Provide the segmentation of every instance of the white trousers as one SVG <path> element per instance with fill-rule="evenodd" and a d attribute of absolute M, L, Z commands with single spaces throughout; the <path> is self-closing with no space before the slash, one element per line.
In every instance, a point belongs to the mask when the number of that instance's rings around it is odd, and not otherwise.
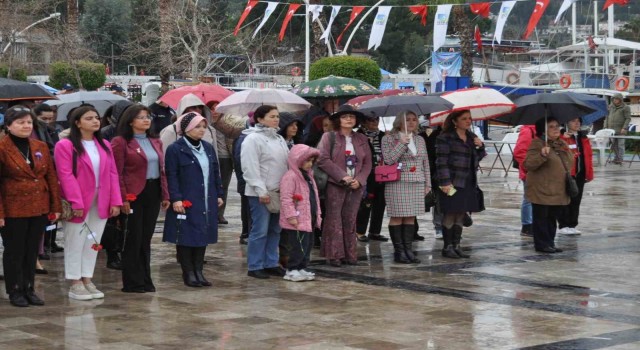
<path fill-rule="evenodd" d="M 94 201 L 89 212 L 83 223 L 77 223 L 67 222 L 63 223 L 64 238 L 65 278 L 71 280 L 78 280 L 81 278 L 92 278 L 94 271 L 98 252 L 91 247 L 97 242 L 99 245 L 107 220 L 108 219 L 99 219 L 96 201 Z M 89 235 L 92 231 L 95 235 L 95 240 Z"/>

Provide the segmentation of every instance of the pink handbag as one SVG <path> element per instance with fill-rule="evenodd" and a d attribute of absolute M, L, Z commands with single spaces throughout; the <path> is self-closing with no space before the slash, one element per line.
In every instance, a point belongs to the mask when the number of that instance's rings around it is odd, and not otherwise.
<path fill-rule="evenodd" d="M 384 183 L 385 182 L 392 182 L 399 181 L 400 179 L 402 163 L 396 163 L 389 165 L 380 165 L 375 167 L 374 173 L 376 182 Z"/>

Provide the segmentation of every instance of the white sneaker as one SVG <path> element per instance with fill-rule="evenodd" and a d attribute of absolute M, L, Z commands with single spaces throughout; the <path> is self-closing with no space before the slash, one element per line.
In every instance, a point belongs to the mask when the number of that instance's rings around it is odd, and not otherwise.
<path fill-rule="evenodd" d="M 583 232 L 577 229 L 578 228 L 573 228 L 574 233 L 579 235 L 580 234 Z"/>
<path fill-rule="evenodd" d="M 84 285 L 80 283 L 81 284 L 73 284 L 70 288 L 68 294 L 69 298 L 77 300 L 89 300 L 93 299 L 92 294 L 86 289 Z"/>
<path fill-rule="evenodd" d="M 443 238 L 443 234 L 441 229 L 436 229 L 435 232 L 435 239 L 442 240 Z"/>
<path fill-rule="evenodd" d="M 98 290 L 95 285 L 91 282 L 92 283 L 85 284 L 84 286 L 86 289 L 91 295 L 93 299 L 100 299 L 105 297 L 104 293 Z"/>
<path fill-rule="evenodd" d="M 307 277 L 300 274 L 299 270 L 289 270 L 285 275 L 283 278 L 286 280 L 295 282 L 306 281 Z"/>
<path fill-rule="evenodd" d="M 312 281 L 310 280 L 315 280 L 315 273 L 302 269 L 298 271 L 300 272 L 299 273 L 306 278 L 306 280 Z"/>
<path fill-rule="evenodd" d="M 571 234 L 568 232 L 570 232 L 568 227 L 563 228 L 559 229 L 557 231 L 558 234 L 562 234 L 564 235 Z"/>

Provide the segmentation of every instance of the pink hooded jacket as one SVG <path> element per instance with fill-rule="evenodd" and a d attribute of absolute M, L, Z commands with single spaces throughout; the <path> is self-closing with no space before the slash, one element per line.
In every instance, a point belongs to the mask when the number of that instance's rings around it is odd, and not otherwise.
<path fill-rule="evenodd" d="M 279 222 L 282 229 L 297 230 L 303 232 L 313 232 L 311 214 L 310 194 L 309 187 L 300 170 L 304 162 L 310 158 L 319 156 L 319 150 L 302 144 L 298 144 L 293 146 L 288 155 L 288 164 L 289 170 L 285 173 L 280 182 L 280 197 L 281 205 Z M 321 217 L 320 202 L 317 187 L 314 179 L 312 170 L 308 170 L 308 174 L 314 186 L 317 206 L 317 216 L 316 223 L 318 229 L 321 225 Z M 296 217 L 298 222 L 298 227 L 292 226 L 286 219 Z M 298 201 L 293 199 L 298 194 L 302 199 Z"/>

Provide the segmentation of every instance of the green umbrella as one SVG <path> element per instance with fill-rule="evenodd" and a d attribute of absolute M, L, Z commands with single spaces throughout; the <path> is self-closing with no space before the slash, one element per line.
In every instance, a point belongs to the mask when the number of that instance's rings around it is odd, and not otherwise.
<path fill-rule="evenodd" d="M 378 89 L 367 83 L 357 79 L 341 77 L 331 75 L 326 77 L 304 83 L 292 89 L 292 92 L 303 98 L 332 98 L 353 97 L 365 95 L 376 95 L 381 93 Z"/>

